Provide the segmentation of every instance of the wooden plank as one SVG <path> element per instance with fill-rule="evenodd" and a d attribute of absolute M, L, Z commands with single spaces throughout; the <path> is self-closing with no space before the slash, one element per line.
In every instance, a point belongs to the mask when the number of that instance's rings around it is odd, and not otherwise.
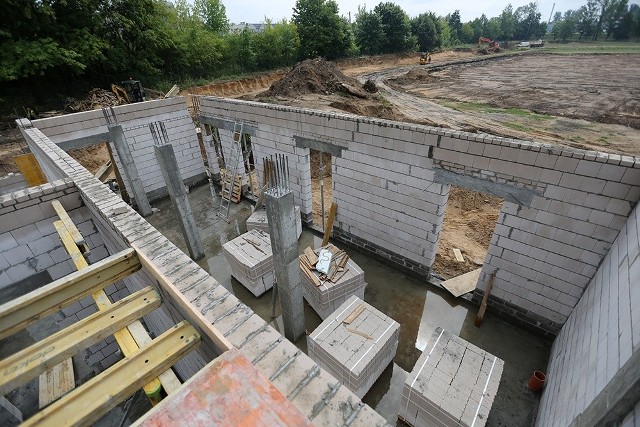
<path fill-rule="evenodd" d="M 200 341 L 200 337 L 196 330 L 184 320 L 135 353 L 126 357 L 108 369 L 27 420 L 22 426 L 59 426 L 88 425 L 93 423 L 99 419 L 107 412 L 132 394 L 143 385 L 170 367 L 195 345 Z"/>
<path fill-rule="evenodd" d="M 81 253 L 65 224 L 61 221 L 55 221 L 54 224 L 68 253 L 70 254 L 76 266 L 80 270 L 86 268 L 88 265 Z M 112 333 L 122 352 L 125 356 L 132 354 L 139 349 L 139 346 L 131 333 L 127 327 L 123 327 Z M 156 378 L 151 381 L 144 386 L 144 390 L 151 403 L 155 404 L 161 400 L 161 382 Z M 97 306 L 100 311 L 107 310 L 113 305 L 102 288 L 91 294 Z M 138 320 L 135 320 L 131 323 L 138 323 L 143 328 Z"/>
<path fill-rule="evenodd" d="M 43 172 L 36 158 L 31 152 L 27 154 L 21 155 L 14 157 L 17 166 L 24 178 L 28 186 L 31 187 L 43 184 L 49 181 Z"/>
<path fill-rule="evenodd" d="M 0 306 L 0 340 L 24 328 L 33 322 L 50 314 L 74 302 L 127 276 L 141 268 L 141 264 L 135 251 L 131 249 L 126 249 L 89 266 L 83 270 L 72 273 L 51 283 Z"/>
<path fill-rule="evenodd" d="M 365 309 L 365 304 L 361 304 L 353 310 L 343 321 L 342 323 L 345 324 L 351 324 Z"/>
<path fill-rule="evenodd" d="M 185 426 L 194 427 L 227 426 L 249 427 L 262 426 L 288 426 L 311 427 L 311 421 L 297 408 L 247 359 L 236 350 L 231 350 L 215 359 L 186 382 L 183 388 L 174 396 L 165 399 L 158 405 L 135 422 L 133 426 Z"/>
<path fill-rule="evenodd" d="M 75 379 L 72 360 L 70 357 L 39 376 L 39 409 L 41 409 L 63 396 L 75 388 Z"/>
<path fill-rule="evenodd" d="M 452 250 L 456 259 L 456 261 L 461 262 L 465 262 L 465 260 L 461 253 L 460 249 L 454 248 Z"/>
<path fill-rule="evenodd" d="M 482 323 L 485 312 L 487 308 L 488 298 L 492 289 L 493 284 L 495 275 L 495 272 L 490 275 L 489 281 L 485 290 L 482 302 L 475 321 L 474 323 L 476 327 L 480 327 Z"/>
<path fill-rule="evenodd" d="M 89 254 L 89 249 L 86 243 L 84 238 L 74 223 L 71 219 L 66 211 L 59 201 L 53 199 L 52 205 L 58 216 L 63 223 L 67 230 L 70 234 L 73 240 L 83 254 Z"/>
<path fill-rule="evenodd" d="M 310 246 L 309 245 L 306 249 L 305 247 L 304 253 L 306 256 L 311 266 L 313 266 L 317 263 L 318 259 L 318 257 Z"/>
<path fill-rule="evenodd" d="M 125 203 L 130 204 L 131 202 L 123 180 L 114 157 L 110 141 L 106 143 L 108 151 L 111 163 L 112 163 L 114 172 L 120 193 L 121 197 Z"/>
<path fill-rule="evenodd" d="M 220 331 L 218 331 L 212 323 L 202 315 L 200 311 L 190 303 L 187 299 L 173 284 L 163 273 L 159 271 L 150 259 L 134 244 L 131 246 L 136 250 L 141 263 L 154 278 L 158 281 L 160 285 L 169 295 L 172 299 L 172 302 L 184 311 L 184 315 L 196 324 L 218 348 L 222 352 L 233 348 L 233 346 Z"/>
<path fill-rule="evenodd" d="M 335 217 L 337 209 L 337 204 L 333 201 L 331 206 L 328 219 L 323 238 L 321 246 L 326 246 L 328 243 L 331 231 L 332 231 L 333 224 Z"/>
<path fill-rule="evenodd" d="M 471 292 L 475 289 L 482 269 L 478 267 L 478 269 L 466 273 L 448 280 L 441 282 L 441 286 L 448 290 L 453 296 L 458 297 L 466 293 Z"/>
<path fill-rule="evenodd" d="M 105 182 L 107 177 L 108 177 L 113 170 L 113 164 L 111 160 L 109 160 L 100 167 L 94 176 L 102 182 Z"/>
<path fill-rule="evenodd" d="M 99 342 L 130 323 L 159 307 L 161 303 L 160 295 L 150 287 L 148 287 L 131 295 L 103 310 L 99 311 L 44 339 L 14 354 L 0 362 L 0 372 L 4 373 L 0 378 L 0 395 L 4 395 L 68 358 L 70 358 L 81 350 Z"/>
<path fill-rule="evenodd" d="M 353 328 L 346 328 L 347 331 L 361 336 L 367 339 L 371 339 L 374 338 L 370 335 L 366 333 Z"/>

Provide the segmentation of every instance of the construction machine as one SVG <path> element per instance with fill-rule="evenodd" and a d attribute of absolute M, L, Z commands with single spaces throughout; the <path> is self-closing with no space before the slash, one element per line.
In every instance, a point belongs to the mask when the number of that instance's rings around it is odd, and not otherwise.
<path fill-rule="evenodd" d="M 482 43 L 487 43 L 489 48 L 492 49 L 499 48 L 499 42 L 493 41 L 491 39 L 483 37 L 479 37 L 478 41 L 478 45 L 479 47 L 482 46 Z"/>
<path fill-rule="evenodd" d="M 130 79 L 121 82 L 122 87 L 112 83 L 111 89 L 118 99 L 119 103 L 130 103 L 141 102 L 146 100 L 146 96 L 145 91 L 143 87 L 139 81 Z"/>
<path fill-rule="evenodd" d="M 420 65 L 424 65 L 430 63 L 431 63 L 431 57 L 429 53 L 427 52 L 420 52 L 420 59 L 419 61 Z"/>

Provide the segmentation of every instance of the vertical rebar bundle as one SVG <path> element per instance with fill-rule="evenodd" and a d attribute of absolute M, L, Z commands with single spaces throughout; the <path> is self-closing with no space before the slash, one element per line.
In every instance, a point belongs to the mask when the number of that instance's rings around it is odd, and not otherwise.
<path fill-rule="evenodd" d="M 113 107 L 102 107 L 102 111 L 108 127 L 110 127 L 118 124 L 118 121 L 114 110 Z"/>
<path fill-rule="evenodd" d="M 154 141 L 154 145 L 159 146 L 169 144 L 169 140 L 164 123 L 160 121 L 149 123 L 149 128 L 152 135 Z"/>
<path fill-rule="evenodd" d="M 263 162 L 264 168 L 264 174 L 266 186 L 266 192 L 275 197 L 279 197 L 290 192 L 289 179 L 289 172 L 288 157 L 281 154 L 276 154 L 275 161 L 272 155 L 270 159 L 264 158 Z"/>

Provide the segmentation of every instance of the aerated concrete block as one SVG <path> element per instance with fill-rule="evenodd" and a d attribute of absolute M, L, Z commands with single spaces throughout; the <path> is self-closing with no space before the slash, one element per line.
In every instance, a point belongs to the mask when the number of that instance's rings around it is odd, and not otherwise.
<path fill-rule="evenodd" d="M 324 321 L 307 337 L 308 355 L 322 367 L 332 374 L 360 398 L 364 396 L 395 356 L 398 344 L 400 324 L 382 313 L 356 296 L 352 296 L 346 301 Z M 344 323 L 352 313 L 357 315 L 349 324 Z"/>
<path fill-rule="evenodd" d="M 231 269 L 232 275 L 257 297 L 273 287 L 274 270 L 272 249 L 269 234 L 259 229 L 254 229 L 228 242 L 223 245 L 223 253 Z"/>
<path fill-rule="evenodd" d="M 503 360 L 438 327 L 433 334 L 412 372 L 408 375 L 403 388 L 398 417 L 413 427 L 426 427 L 435 425 L 456 426 L 484 426 L 498 388 L 504 365 Z"/>
<path fill-rule="evenodd" d="M 269 226 L 267 217 L 266 210 L 261 208 L 252 213 L 252 215 L 247 219 L 246 224 L 247 230 L 250 231 L 254 229 L 259 229 L 269 234 Z M 302 225 L 300 213 L 300 206 L 296 206 L 294 207 L 297 237 L 299 238 L 302 232 Z"/>

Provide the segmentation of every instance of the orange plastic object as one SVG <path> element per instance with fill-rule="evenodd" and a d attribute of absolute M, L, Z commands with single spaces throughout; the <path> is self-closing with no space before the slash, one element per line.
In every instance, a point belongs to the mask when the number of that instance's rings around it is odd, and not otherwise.
<path fill-rule="evenodd" d="M 141 426 L 242 426 L 253 427 L 260 426 L 271 427 L 279 425 L 302 426 L 312 426 L 309 420 L 265 377 L 244 357 L 234 349 L 224 353 L 200 371 L 175 393 L 167 397 L 147 414 Z"/>

